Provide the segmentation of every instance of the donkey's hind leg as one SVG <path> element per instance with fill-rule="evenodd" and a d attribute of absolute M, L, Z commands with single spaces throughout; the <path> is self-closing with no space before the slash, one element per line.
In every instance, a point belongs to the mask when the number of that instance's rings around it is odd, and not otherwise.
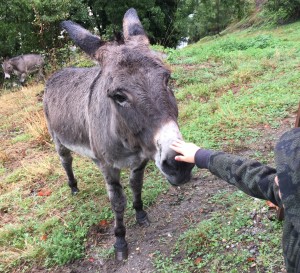
<path fill-rule="evenodd" d="M 72 159 L 71 151 L 60 143 L 60 141 L 56 139 L 54 139 L 56 149 L 60 157 L 61 163 L 65 170 L 68 177 L 68 185 L 70 186 L 72 195 L 73 194 L 75 194 L 79 192 L 79 190 L 77 186 L 77 181 L 74 176 L 72 165 L 73 157 Z"/>

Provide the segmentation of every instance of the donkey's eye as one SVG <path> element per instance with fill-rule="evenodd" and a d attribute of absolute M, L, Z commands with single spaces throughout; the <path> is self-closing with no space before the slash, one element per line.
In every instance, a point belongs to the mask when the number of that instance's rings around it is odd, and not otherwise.
<path fill-rule="evenodd" d="M 127 99 L 126 95 L 118 93 L 117 93 L 112 96 L 112 97 L 114 101 L 123 106 L 126 102 L 127 100 Z"/>

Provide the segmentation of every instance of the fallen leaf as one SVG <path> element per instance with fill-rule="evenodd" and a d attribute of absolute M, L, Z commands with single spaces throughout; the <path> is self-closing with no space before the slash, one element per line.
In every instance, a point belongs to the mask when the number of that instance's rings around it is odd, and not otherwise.
<path fill-rule="evenodd" d="M 153 258 L 155 255 L 155 253 L 150 253 L 148 256 L 151 258 Z"/>
<path fill-rule="evenodd" d="M 248 257 L 247 260 L 249 262 L 254 262 L 255 260 L 255 258 L 253 257 Z"/>
<path fill-rule="evenodd" d="M 50 196 L 52 192 L 51 190 L 47 189 L 42 189 L 36 194 L 39 196 Z"/>
<path fill-rule="evenodd" d="M 275 210 L 277 206 L 272 203 L 273 202 L 267 201 L 266 202 L 268 207 L 271 209 L 275 208 Z"/>
<path fill-rule="evenodd" d="M 105 220 L 101 220 L 99 223 L 100 226 L 102 227 L 106 227 L 108 225 L 108 221 L 104 219 Z"/>
<path fill-rule="evenodd" d="M 92 258 L 89 258 L 90 263 L 91 262 L 94 262 L 95 260 L 95 259 L 91 257 Z"/>
<path fill-rule="evenodd" d="M 47 239 L 47 235 L 45 234 L 40 237 L 40 238 L 42 241 L 46 241 Z"/>
<path fill-rule="evenodd" d="M 203 259 L 200 257 L 199 257 L 195 259 L 194 264 L 197 265 L 202 262 Z"/>

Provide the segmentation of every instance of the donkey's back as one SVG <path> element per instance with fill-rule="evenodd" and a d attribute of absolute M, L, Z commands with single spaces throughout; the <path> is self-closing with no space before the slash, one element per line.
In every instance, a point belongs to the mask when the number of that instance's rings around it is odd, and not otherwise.
<path fill-rule="evenodd" d="M 50 133 L 55 142 L 63 143 L 68 148 L 73 151 L 91 158 L 95 158 L 95 156 L 91 149 L 89 130 L 90 132 L 89 111 L 90 101 L 92 98 L 91 93 L 93 90 L 93 83 L 101 72 L 100 66 L 89 68 L 66 68 L 52 75 L 47 82 L 44 97 L 44 107 Z"/>

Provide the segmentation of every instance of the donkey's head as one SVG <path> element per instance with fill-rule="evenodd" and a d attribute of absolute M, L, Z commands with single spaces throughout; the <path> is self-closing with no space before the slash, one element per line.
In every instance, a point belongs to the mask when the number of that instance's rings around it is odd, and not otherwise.
<path fill-rule="evenodd" d="M 99 37 L 93 35 L 78 25 L 69 21 L 63 22 L 63 26 L 77 45 L 99 62 L 101 67 L 101 83 L 99 87 L 108 99 L 112 113 L 110 128 L 122 143 L 126 150 L 137 152 L 146 159 L 153 159 L 158 167 L 172 185 L 179 185 L 188 181 L 191 175 L 192 164 L 174 161 L 176 153 L 168 147 L 174 140 L 182 138 L 177 124 L 178 110 L 173 92 L 168 85 L 170 70 L 164 65 L 162 61 L 149 47 L 149 41 L 134 9 L 129 9 L 124 16 L 123 25 L 124 43 L 120 44 L 102 42 Z"/>
<path fill-rule="evenodd" d="M 5 79 L 8 78 L 10 78 L 10 74 L 13 72 L 13 67 L 9 59 L 5 59 L 2 64 L 2 66 L 4 74 Z"/>

